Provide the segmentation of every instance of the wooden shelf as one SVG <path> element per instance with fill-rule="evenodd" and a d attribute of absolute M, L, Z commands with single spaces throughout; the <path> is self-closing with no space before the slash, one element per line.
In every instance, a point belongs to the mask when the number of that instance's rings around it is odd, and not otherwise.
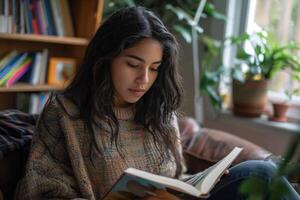
<path fill-rule="evenodd" d="M 61 86 L 59 86 L 43 85 L 39 85 L 21 84 L 17 84 L 10 87 L 0 87 L 0 93 L 15 92 L 39 92 L 48 91 L 61 90 L 65 88 Z"/>
<path fill-rule="evenodd" d="M 0 40 L 25 41 L 34 42 L 47 43 L 62 44 L 66 45 L 83 46 L 87 46 L 89 41 L 89 40 L 85 38 L 67 37 L 52 36 L 44 35 L 24 34 L 13 34 L 1 33 L 0 36 Z"/>

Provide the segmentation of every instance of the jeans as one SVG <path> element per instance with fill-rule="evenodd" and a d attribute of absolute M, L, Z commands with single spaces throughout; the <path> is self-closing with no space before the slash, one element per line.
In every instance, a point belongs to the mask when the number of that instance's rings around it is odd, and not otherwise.
<path fill-rule="evenodd" d="M 248 199 L 239 193 L 239 188 L 241 183 L 246 179 L 252 176 L 260 177 L 263 181 L 270 182 L 272 175 L 276 169 L 276 165 L 269 161 L 260 161 L 253 160 L 249 161 L 245 161 L 229 169 L 229 175 L 224 175 L 211 192 L 210 195 L 209 200 L 221 199 L 222 200 L 246 199 Z M 282 180 L 286 186 L 289 192 L 289 195 L 284 197 L 283 199 L 299 200 L 300 198 L 298 194 L 290 184 L 286 178 L 282 178 Z"/>

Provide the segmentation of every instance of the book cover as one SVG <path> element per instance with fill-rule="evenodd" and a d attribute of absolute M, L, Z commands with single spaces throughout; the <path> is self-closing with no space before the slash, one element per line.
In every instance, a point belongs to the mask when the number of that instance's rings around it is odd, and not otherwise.
<path fill-rule="evenodd" d="M 227 168 L 231 165 L 235 158 L 239 155 L 243 148 L 235 147 L 228 155 L 218 162 L 209 168 L 188 178 L 184 180 L 179 180 L 154 174 L 137 169 L 131 168 L 126 169 L 123 174 L 111 189 L 104 197 L 103 200 L 124 199 L 140 199 L 154 197 L 158 197 L 165 199 L 190 199 L 205 198 L 209 197 L 209 193 L 220 178 L 225 172 Z"/>

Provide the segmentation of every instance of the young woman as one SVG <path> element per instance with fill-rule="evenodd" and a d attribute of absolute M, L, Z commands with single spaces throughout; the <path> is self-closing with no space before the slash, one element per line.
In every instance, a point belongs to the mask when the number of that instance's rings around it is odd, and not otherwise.
<path fill-rule="evenodd" d="M 159 19 L 150 12 L 141 7 L 124 8 L 112 15 L 98 30 L 88 46 L 83 62 L 70 86 L 64 91 L 51 96 L 40 117 L 34 137 L 24 177 L 19 184 L 16 194 L 18 199 L 101 199 L 109 190 L 126 168 L 131 167 L 170 177 L 179 177 L 182 173 L 184 168 L 176 116 L 176 112 L 182 100 L 182 88 L 176 64 L 178 49 L 177 43 L 174 37 L 165 27 Z M 237 187 L 232 187 L 229 182 L 222 182 L 220 195 L 225 187 L 235 191 L 232 195 L 236 194 Z M 148 199 L 160 199 L 159 195 L 154 197 Z M 241 179 L 236 178 L 235 183 Z M 172 195 L 167 195 L 170 200 Z"/>

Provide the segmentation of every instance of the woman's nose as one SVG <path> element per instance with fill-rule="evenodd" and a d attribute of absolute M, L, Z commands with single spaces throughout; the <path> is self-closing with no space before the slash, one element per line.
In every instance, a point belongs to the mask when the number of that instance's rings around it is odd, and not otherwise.
<path fill-rule="evenodd" d="M 139 73 L 138 79 L 137 79 L 139 83 L 140 83 L 144 84 L 149 82 L 149 69 L 142 69 Z"/>

